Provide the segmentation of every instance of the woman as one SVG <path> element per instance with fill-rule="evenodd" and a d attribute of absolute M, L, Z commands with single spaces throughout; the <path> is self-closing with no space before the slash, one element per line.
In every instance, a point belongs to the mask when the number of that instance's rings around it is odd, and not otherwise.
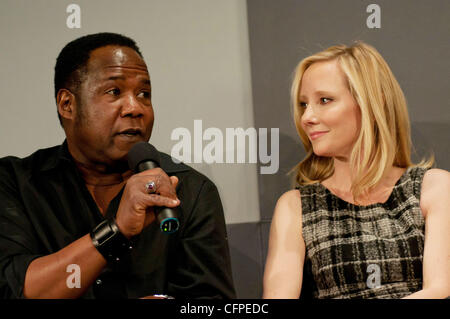
<path fill-rule="evenodd" d="M 264 277 L 264 298 L 299 298 L 303 285 L 316 298 L 444 298 L 450 295 L 450 174 L 445 170 L 429 169 L 433 160 L 415 165 L 411 162 L 409 122 L 405 98 L 399 85 L 385 61 L 373 47 L 360 42 L 350 47 L 335 46 L 302 60 L 296 69 L 291 94 L 295 124 L 307 153 L 306 158 L 295 167 L 298 187 L 283 194 L 277 202 L 270 231 L 269 248 Z"/>

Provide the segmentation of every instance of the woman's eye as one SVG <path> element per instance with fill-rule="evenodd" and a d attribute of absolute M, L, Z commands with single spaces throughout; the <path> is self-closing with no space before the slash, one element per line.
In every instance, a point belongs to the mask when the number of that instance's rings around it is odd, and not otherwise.
<path fill-rule="evenodd" d="M 300 107 L 305 108 L 307 107 L 307 103 L 303 102 L 299 102 Z"/>
<path fill-rule="evenodd" d="M 321 98 L 320 100 L 322 104 L 326 104 L 330 102 L 331 101 L 333 100 L 329 98 Z"/>

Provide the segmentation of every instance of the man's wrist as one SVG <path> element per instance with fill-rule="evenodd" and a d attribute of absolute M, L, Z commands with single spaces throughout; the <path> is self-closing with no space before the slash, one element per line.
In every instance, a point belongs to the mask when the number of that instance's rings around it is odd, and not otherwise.
<path fill-rule="evenodd" d="M 90 232 L 90 236 L 93 244 L 96 248 L 109 263 L 117 264 L 125 257 L 130 253 L 133 248 L 133 243 L 126 237 L 121 233 L 114 219 L 107 219 L 98 225 Z"/>

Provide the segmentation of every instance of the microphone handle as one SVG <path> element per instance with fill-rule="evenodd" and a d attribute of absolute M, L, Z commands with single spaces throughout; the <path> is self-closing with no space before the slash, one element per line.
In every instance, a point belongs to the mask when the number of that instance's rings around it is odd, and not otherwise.
<path fill-rule="evenodd" d="M 137 171 L 140 172 L 147 170 L 152 169 L 159 167 L 154 161 L 152 161 L 146 160 L 148 161 L 143 161 L 137 165 Z"/>
<path fill-rule="evenodd" d="M 161 232 L 168 234 L 176 232 L 178 229 L 180 224 L 177 211 L 173 208 L 163 207 L 155 207 L 155 212 L 156 218 L 159 223 Z M 159 167 L 155 162 L 151 161 L 143 161 L 137 165 L 137 172 L 141 172 L 145 170 L 153 169 Z"/>

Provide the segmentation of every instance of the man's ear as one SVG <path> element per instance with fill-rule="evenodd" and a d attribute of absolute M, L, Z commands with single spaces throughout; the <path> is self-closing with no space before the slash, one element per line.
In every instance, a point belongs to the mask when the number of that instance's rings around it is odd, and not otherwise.
<path fill-rule="evenodd" d="M 56 100 L 57 102 L 58 112 L 62 118 L 63 119 L 69 120 L 73 120 L 75 119 L 76 111 L 76 99 L 74 94 L 67 89 L 62 88 L 58 91 Z"/>

